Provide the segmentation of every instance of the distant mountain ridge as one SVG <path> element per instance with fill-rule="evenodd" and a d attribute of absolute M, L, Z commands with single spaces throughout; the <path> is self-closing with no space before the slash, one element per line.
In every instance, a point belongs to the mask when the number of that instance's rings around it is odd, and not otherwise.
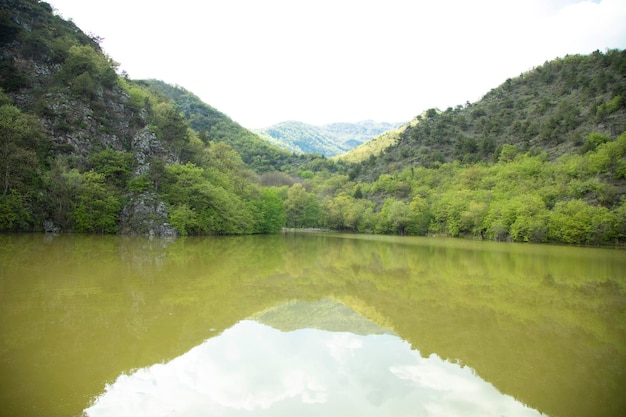
<path fill-rule="evenodd" d="M 366 120 L 354 123 L 340 122 L 317 126 L 297 121 L 287 121 L 256 131 L 262 138 L 275 145 L 295 153 L 316 153 L 328 157 L 336 156 L 348 151 L 384 133 L 399 127 L 402 123 L 377 122 L 370 120 Z"/>
<path fill-rule="evenodd" d="M 218 110 L 203 101 L 196 95 L 180 86 L 170 85 L 162 81 L 153 79 L 137 80 L 137 82 L 148 87 L 156 93 L 172 101 L 189 122 L 190 126 L 202 135 L 208 140 L 226 143 L 239 153 L 243 161 L 250 167 L 259 171 L 274 170 L 284 164 L 289 155 L 284 149 L 268 142 L 255 133 L 243 127 Z"/>
<path fill-rule="evenodd" d="M 250 318 L 284 332 L 294 331 L 301 329 L 316 329 L 331 332 L 348 332 L 360 335 L 379 334 L 394 334 L 391 330 L 377 324 L 354 310 L 349 306 L 335 300 L 325 298 L 315 301 L 308 301 L 294 300 L 257 313 Z"/>
<path fill-rule="evenodd" d="M 275 129 L 294 151 L 281 149 L 241 126 L 188 91 L 153 80 L 132 80 L 117 71 L 119 65 L 104 54 L 96 38 L 84 34 L 77 26 L 55 15 L 49 3 L 32 0 L 0 0 L 0 232 L 26 232 L 116 233 L 155 236 L 277 233 L 284 228 L 314 228 L 365 233 L 464 236 L 480 239 L 560 243 L 623 245 L 626 235 L 626 50 L 613 50 L 557 58 L 507 81 L 487 92 L 481 100 L 444 109 L 430 108 L 399 128 L 387 131 L 339 158 L 325 157 L 342 151 L 368 127 L 355 129 L 340 123 L 319 127 L 289 121 Z"/>

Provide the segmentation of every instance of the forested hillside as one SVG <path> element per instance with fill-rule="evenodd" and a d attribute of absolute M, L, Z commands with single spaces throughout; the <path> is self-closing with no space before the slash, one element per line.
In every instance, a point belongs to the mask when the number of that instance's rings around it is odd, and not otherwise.
<path fill-rule="evenodd" d="M 264 172 L 277 170 L 287 161 L 291 153 L 260 139 L 256 134 L 244 128 L 216 109 L 201 101 L 197 96 L 181 87 L 173 86 L 157 80 L 143 80 L 136 83 L 146 86 L 155 93 L 173 101 L 177 110 L 181 112 L 201 138 L 207 140 L 224 142 L 232 147 L 235 151 L 239 153 L 245 163 L 257 172 Z"/>
<path fill-rule="evenodd" d="M 336 230 L 383 233 L 460 236 L 498 240 L 603 244 L 624 241 L 626 228 L 626 100 L 626 55 L 624 51 L 612 50 L 605 53 L 595 52 L 588 56 L 570 56 L 552 61 L 506 82 L 485 95 L 482 100 L 441 111 L 431 108 L 400 129 L 363 145 L 338 160 L 344 169 L 341 175 L 317 175 L 305 183 L 312 194 L 318 196 L 324 215 L 321 225 Z"/>
<path fill-rule="evenodd" d="M 498 87 L 493 89 L 476 103 L 468 103 L 444 110 L 430 109 L 417 117 L 385 151 L 383 156 L 367 166 L 370 177 L 383 173 L 390 173 L 409 164 L 429 167 L 445 162 L 457 161 L 468 163 L 496 161 L 504 144 L 513 145 L 521 152 L 546 152 L 551 161 L 563 154 L 580 151 L 584 146 L 588 135 L 595 132 L 614 137 L 620 134 L 626 125 L 626 64 L 623 51 L 612 50 L 605 53 L 595 52 L 588 56 L 575 55 L 553 60 L 515 78 L 511 78 Z"/>
<path fill-rule="evenodd" d="M 316 126 L 296 121 L 287 121 L 257 131 L 261 136 L 268 141 L 292 152 L 299 153 L 315 153 L 328 157 L 337 156 L 390 130 L 397 128 L 400 124 L 377 122 L 369 120 L 355 123 L 333 123 L 320 126 Z"/>
<path fill-rule="evenodd" d="M 0 231 L 28 231 L 155 234 L 229 234 L 274 233 L 286 227 L 316 227 L 353 232 L 462 236 L 484 239 L 585 244 L 622 244 L 626 243 L 626 52 L 617 50 L 559 58 L 509 80 L 486 94 L 482 100 L 443 110 L 430 109 L 397 130 L 360 148 L 357 158 L 329 159 L 317 154 L 291 154 L 269 145 L 184 89 L 155 81 L 134 81 L 117 73 L 117 64 L 101 50 L 96 37 L 85 35 L 79 28 L 55 15 L 47 3 L 30 0 L 0 0 Z"/>
<path fill-rule="evenodd" d="M 96 38 L 86 36 L 75 25 L 56 16 L 47 3 L 30 0 L 1 0 L 0 8 L 0 169 L 2 182 L 0 192 L 0 231 L 50 231 L 104 233 L 133 233 L 165 235 L 195 233 L 258 233 L 279 231 L 283 224 L 284 209 L 276 191 L 258 186 L 255 174 L 228 143 L 238 144 L 245 132 L 222 118 L 207 130 L 196 132 L 174 102 L 144 83 L 132 81 L 116 74 L 117 64 L 102 52 Z M 285 155 L 276 149 L 269 159 L 264 153 L 250 165 L 269 169 Z M 271 148 L 259 146 L 265 152 Z M 258 144 L 249 142 L 251 148 Z"/>
<path fill-rule="evenodd" d="M 376 137 L 384 133 L 396 129 L 405 123 L 400 123 L 376 122 L 372 120 L 366 120 L 354 123 L 348 123 L 344 122 L 327 124 L 320 127 L 325 131 L 333 135 L 339 143 L 344 144 L 349 150 Z"/>
<path fill-rule="evenodd" d="M 352 163 L 359 163 L 365 160 L 378 156 L 388 148 L 397 143 L 400 139 L 402 132 L 419 121 L 417 118 L 412 121 L 396 129 L 390 130 L 377 136 L 370 140 L 365 142 L 346 152 L 335 157 L 336 160 L 345 161 Z"/>

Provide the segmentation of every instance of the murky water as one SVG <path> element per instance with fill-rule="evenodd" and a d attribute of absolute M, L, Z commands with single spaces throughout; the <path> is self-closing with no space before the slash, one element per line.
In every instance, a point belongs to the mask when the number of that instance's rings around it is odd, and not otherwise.
<path fill-rule="evenodd" d="M 626 252 L 620 250 L 475 242 L 465 240 L 316 234 L 188 239 L 169 241 L 119 237 L 18 235 L 0 237 L 0 415 L 21 416 L 350 416 L 618 416 L 626 413 Z"/>

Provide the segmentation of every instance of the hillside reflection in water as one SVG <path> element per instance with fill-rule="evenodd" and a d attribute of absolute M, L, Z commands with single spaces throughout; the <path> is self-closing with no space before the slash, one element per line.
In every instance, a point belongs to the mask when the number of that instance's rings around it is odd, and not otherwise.
<path fill-rule="evenodd" d="M 542 415 L 505 395 L 476 375 L 472 369 L 443 360 L 434 354 L 424 358 L 405 341 L 392 334 L 360 334 L 306 328 L 285 332 L 253 320 L 244 320 L 166 364 L 156 364 L 119 377 L 85 413 L 90 417 L 102 417 L 130 415 L 140 417 L 217 415 L 222 416 L 317 416 L 321 415 L 396 416 L 537 416 Z"/>
<path fill-rule="evenodd" d="M 395 407 L 410 404 L 409 411 L 380 411 L 377 415 L 415 415 L 440 412 L 448 416 L 467 399 L 484 401 L 462 405 L 466 416 L 476 406 L 482 416 L 497 411 L 505 397 L 526 412 L 540 412 L 551 417 L 623 416 L 626 409 L 626 260 L 623 250 L 495 243 L 449 239 L 302 233 L 270 236 L 188 238 L 168 241 L 112 236 L 82 236 L 0 235 L 0 414 L 15 417 L 76 417 L 88 409 L 92 416 L 104 416 L 123 390 L 119 387 L 151 372 L 173 373 L 188 385 L 175 392 L 193 399 L 203 385 L 239 404 L 257 404 L 254 414 L 279 415 L 307 399 L 307 407 L 290 415 L 320 411 L 318 415 L 367 415 L 366 406 Z M 151 377 L 141 397 L 147 406 L 155 397 L 160 401 L 179 397 L 165 392 L 178 379 Z M 349 362 L 338 363 L 327 346 L 339 336 L 362 346 L 358 349 L 343 347 Z M 250 357 L 245 361 L 226 361 L 234 351 Z M 215 403 L 215 415 L 238 412 Z M 286 398 L 261 409 L 264 398 Z M 427 398 L 439 400 L 434 408 L 424 409 Z M 260 392 L 251 391 L 243 398 L 242 390 L 264 387 Z M 432 390 L 443 385 L 450 391 Z M 139 415 L 138 409 L 125 415 Z"/>

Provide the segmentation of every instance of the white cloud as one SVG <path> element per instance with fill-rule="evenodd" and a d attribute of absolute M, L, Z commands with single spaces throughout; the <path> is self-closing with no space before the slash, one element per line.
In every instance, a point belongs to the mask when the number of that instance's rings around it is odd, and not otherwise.
<path fill-rule="evenodd" d="M 192 1 L 50 0 L 64 17 L 72 17 L 81 28 L 104 38 L 103 47 L 134 78 L 156 78 L 185 87 L 247 127 L 261 127 L 288 119 L 317 123 L 373 119 L 391 121 L 408 120 L 430 106 L 443 108 L 475 100 L 507 79 L 556 57 L 626 46 L 626 3 L 622 0 L 585 1 L 567 0 L 464 1 L 366 0 L 305 0 L 296 2 L 283 0 L 232 0 Z"/>
<path fill-rule="evenodd" d="M 366 336 L 309 329 L 283 332 L 247 319 L 166 364 L 157 364 L 119 377 L 84 413 L 90 417 L 129 416 L 139 417 L 220 415 L 225 416 L 252 415 L 290 416 L 343 415 L 375 416 L 384 415 L 406 415 L 407 411 L 424 417 L 447 416 L 488 416 L 540 417 L 538 412 L 497 391 L 495 387 L 481 379 L 469 368 L 445 361 L 435 355 L 424 358 L 407 343 L 393 335 L 372 335 Z"/>

